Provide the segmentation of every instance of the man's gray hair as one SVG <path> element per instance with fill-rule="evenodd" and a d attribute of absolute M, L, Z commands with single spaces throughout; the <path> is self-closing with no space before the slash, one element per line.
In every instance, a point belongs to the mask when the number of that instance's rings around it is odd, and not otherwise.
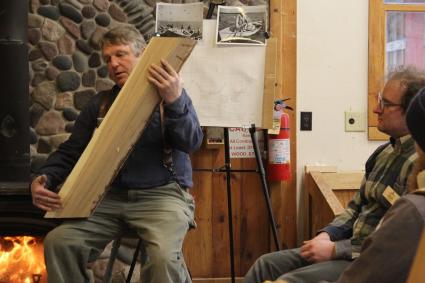
<path fill-rule="evenodd" d="M 146 42 L 141 34 L 134 26 L 125 24 L 126 25 L 120 25 L 111 29 L 107 32 L 104 35 L 100 42 L 101 49 L 102 48 L 109 45 L 122 44 L 127 44 L 131 46 L 133 53 L 138 57 L 146 46 Z"/>
<path fill-rule="evenodd" d="M 400 66 L 393 71 L 388 74 L 388 81 L 400 81 L 401 86 L 404 92 L 401 101 L 402 107 L 404 111 L 406 111 L 410 103 L 413 98 L 421 88 L 425 87 L 425 72 L 411 65 L 406 66 Z"/>

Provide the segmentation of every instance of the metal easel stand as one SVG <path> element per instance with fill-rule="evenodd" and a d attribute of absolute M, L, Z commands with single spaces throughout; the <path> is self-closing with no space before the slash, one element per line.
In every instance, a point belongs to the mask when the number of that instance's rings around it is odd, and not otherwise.
<path fill-rule="evenodd" d="M 225 160 L 224 166 L 218 169 L 194 169 L 194 171 L 203 171 L 222 172 L 226 173 L 227 204 L 228 212 L 228 227 L 229 235 L 230 257 L 231 278 L 231 282 L 235 283 L 234 245 L 233 232 L 233 221 L 231 185 L 231 172 L 256 172 L 260 175 L 262 187 L 268 211 L 269 220 L 272 230 L 276 250 L 280 250 L 280 244 L 278 238 L 276 225 L 271 206 L 268 184 L 267 184 L 265 172 L 259 149 L 256 133 L 255 125 L 253 123 L 249 130 L 250 133 L 257 164 L 257 170 L 248 170 L 232 169 L 231 166 L 230 154 L 229 135 L 229 129 L 224 126 L 224 138 Z"/>
<path fill-rule="evenodd" d="M 279 251 L 280 249 L 280 244 L 278 239 L 277 232 L 276 223 L 273 214 L 270 200 L 269 189 L 268 184 L 266 180 L 266 176 L 264 166 L 259 152 L 259 147 L 256 135 L 256 131 L 255 124 L 252 124 L 249 130 L 253 146 L 254 152 L 256 158 L 257 166 L 261 180 L 264 196 L 267 207 L 269 219 L 273 234 L 276 250 Z"/>
<path fill-rule="evenodd" d="M 224 127 L 225 163 L 224 168 L 217 169 L 212 169 L 213 172 L 226 172 L 227 203 L 228 211 L 228 226 L 229 234 L 230 256 L 231 282 L 235 283 L 234 248 L 233 231 L 232 208 L 231 185 L 231 172 L 251 172 L 255 171 L 259 173 L 261 179 L 262 187 L 268 211 L 269 220 L 271 225 L 275 244 L 277 250 L 280 250 L 280 246 L 277 235 L 276 225 L 272 211 L 271 206 L 269 193 L 269 189 L 267 184 L 265 172 L 262 160 L 259 152 L 259 148 L 256 135 L 255 125 L 252 123 L 250 130 L 249 129 L 257 164 L 258 170 L 232 170 L 231 167 L 230 155 L 229 136 L 229 131 L 227 127 Z M 207 19 L 211 19 L 216 6 L 222 5 L 226 4 L 224 0 L 211 0 L 206 18 Z M 194 171 L 212 171 L 209 169 L 194 169 Z"/>

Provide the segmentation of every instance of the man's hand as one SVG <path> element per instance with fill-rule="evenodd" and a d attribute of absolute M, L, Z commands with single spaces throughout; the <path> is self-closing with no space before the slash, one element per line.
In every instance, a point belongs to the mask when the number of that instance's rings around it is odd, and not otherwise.
<path fill-rule="evenodd" d="M 31 185 L 31 189 L 33 204 L 37 207 L 46 211 L 50 211 L 61 208 L 62 204 L 60 198 L 58 194 L 49 190 L 45 188 L 45 186 L 47 179 L 47 175 L 41 175 L 34 179 Z"/>
<path fill-rule="evenodd" d="M 154 84 L 157 88 L 160 95 L 164 100 L 165 104 L 170 104 L 180 97 L 182 90 L 182 81 L 179 75 L 169 63 L 164 60 L 161 60 L 161 66 L 154 64 L 151 65 L 148 70 L 150 75 L 148 76 L 148 80 Z"/>
<path fill-rule="evenodd" d="M 303 245 L 301 246 L 301 250 L 300 255 L 305 259 L 310 262 L 315 263 L 331 260 L 335 255 L 335 243 L 331 241 L 329 236 L 326 232 L 322 232 L 314 238 L 308 241 L 304 241 Z"/>

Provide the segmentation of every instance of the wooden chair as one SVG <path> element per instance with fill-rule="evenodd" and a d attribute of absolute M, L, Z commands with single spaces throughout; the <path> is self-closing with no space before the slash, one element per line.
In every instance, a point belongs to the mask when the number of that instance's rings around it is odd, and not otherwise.
<path fill-rule="evenodd" d="M 364 172 L 360 171 L 338 171 L 336 166 L 305 166 L 304 191 L 304 240 L 310 239 L 314 236 L 315 232 L 322 228 L 329 223 L 338 215 L 342 213 L 347 205 L 359 188 Z"/>
<path fill-rule="evenodd" d="M 103 283 L 110 283 L 112 279 L 112 274 L 114 262 L 117 257 L 119 248 L 121 244 L 122 238 L 121 236 L 116 239 L 113 242 L 110 255 L 102 282 Z M 126 283 L 130 283 L 137 261 L 140 252 L 142 247 L 142 239 L 139 238 L 137 245 L 135 249 L 130 267 L 129 271 L 126 278 Z M 138 235 L 133 231 L 129 231 L 131 232 L 125 234 L 126 237 L 133 238 L 138 238 Z M 146 254 L 143 250 L 141 253 L 141 260 L 142 264 L 146 262 L 147 258 Z"/>
<path fill-rule="evenodd" d="M 425 228 L 422 233 L 421 239 L 418 246 L 413 264 L 411 268 L 407 283 L 420 283 L 424 282 L 425 278 L 425 268 L 424 270 L 425 264 Z"/>

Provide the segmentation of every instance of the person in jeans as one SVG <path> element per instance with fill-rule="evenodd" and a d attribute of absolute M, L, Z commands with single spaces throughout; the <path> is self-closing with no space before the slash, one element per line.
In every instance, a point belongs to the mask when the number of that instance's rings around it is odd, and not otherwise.
<path fill-rule="evenodd" d="M 300 248 L 278 251 L 261 256 L 248 271 L 244 278 L 243 283 L 256 283 L 271 280 L 280 279 L 290 283 L 299 283 L 317 282 L 321 280 L 335 281 L 353 260 L 359 256 L 361 246 L 366 237 L 374 231 L 379 222 L 393 202 L 387 195 L 401 196 L 407 191 L 407 180 L 416 157 L 414 141 L 410 135 L 406 123 L 406 111 L 410 102 L 420 88 L 425 87 L 425 73 L 412 67 L 407 67 L 397 70 L 390 74 L 382 92 L 377 95 L 378 102 L 373 112 L 378 116 L 378 130 L 389 135 L 391 141 L 381 146 L 370 156 L 365 166 L 365 175 L 358 191 L 348 205 L 345 211 L 334 219 L 331 223 L 318 232 L 314 238 L 304 242 Z"/>
<path fill-rule="evenodd" d="M 419 242 L 425 227 L 425 113 L 425 89 L 422 89 L 419 93 L 413 100 L 408 109 L 406 115 L 407 125 L 411 134 L 417 145 L 416 149 L 418 156 L 414 166 L 413 171 L 408 180 L 408 190 L 410 193 L 397 200 L 384 216 L 382 223 L 375 232 L 364 241 L 360 256 L 345 270 L 337 281 L 339 283 L 366 283 L 370 282 L 389 283 L 404 283 L 407 281 L 412 264 L 416 254 L 424 251 L 418 251 Z"/>

